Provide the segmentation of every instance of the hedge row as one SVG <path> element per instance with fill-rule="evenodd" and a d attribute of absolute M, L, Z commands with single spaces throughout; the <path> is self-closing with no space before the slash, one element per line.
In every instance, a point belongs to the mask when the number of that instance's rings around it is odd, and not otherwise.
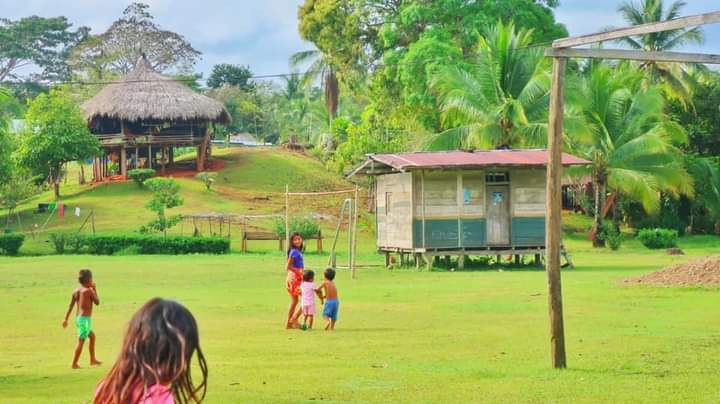
<path fill-rule="evenodd" d="M 74 252 L 81 252 L 86 251 L 91 254 L 102 255 L 110 255 L 129 248 L 137 249 L 138 254 L 188 254 L 195 253 L 224 254 L 230 251 L 230 242 L 227 238 L 215 237 L 190 237 L 172 236 L 168 237 L 148 235 L 124 235 L 120 236 L 106 235 L 96 235 L 94 236 L 78 236 L 73 247 Z"/>
<path fill-rule="evenodd" d="M 24 241 L 25 237 L 23 234 L 8 233 L 10 234 L 0 234 L 0 255 L 17 255 Z"/>

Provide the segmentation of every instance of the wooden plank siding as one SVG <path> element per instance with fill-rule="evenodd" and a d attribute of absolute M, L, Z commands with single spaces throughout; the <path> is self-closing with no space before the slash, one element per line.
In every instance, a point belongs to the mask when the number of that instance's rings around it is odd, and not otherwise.
<path fill-rule="evenodd" d="M 402 248 L 413 248 L 412 234 L 413 220 L 413 185 L 411 173 L 399 173 L 379 176 L 377 184 L 377 238 L 379 247 Z"/>
<path fill-rule="evenodd" d="M 377 244 L 379 248 L 419 248 L 468 249 L 488 247 L 487 220 L 487 194 L 486 171 L 474 170 L 459 170 L 433 171 L 425 170 L 423 175 L 419 170 L 408 173 L 381 175 L 377 177 Z M 495 172 L 508 172 L 510 180 L 507 186 L 509 191 L 510 235 L 509 246 L 528 247 L 544 246 L 545 239 L 545 168 L 504 168 L 489 170 Z"/>

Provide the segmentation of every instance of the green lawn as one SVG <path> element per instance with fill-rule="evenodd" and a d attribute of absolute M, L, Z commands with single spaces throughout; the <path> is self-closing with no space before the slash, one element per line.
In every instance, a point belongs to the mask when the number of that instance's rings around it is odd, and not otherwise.
<path fill-rule="evenodd" d="M 620 279 L 718 251 L 720 243 L 716 237 L 683 238 L 681 246 L 689 255 L 679 257 L 646 250 L 632 241 L 619 252 L 594 250 L 579 237 L 566 240 L 578 268 L 563 272 L 568 370 L 550 370 L 545 277 L 543 271 L 507 269 L 463 272 L 365 269 L 354 282 L 342 271 L 337 281 L 342 301 L 337 332 L 283 330 L 287 298 L 284 288 L 283 256 L 279 253 L 188 257 L 142 256 L 108 257 L 81 256 L 0 258 L 0 299 L 4 306 L 4 325 L 0 329 L 0 388 L 3 403 L 37 402 L 82 403 L 90 400 L 95 384 L 109 368 L 118 351 L 126 321 L 143 302 L 154 296 L 174 298 L 188 306 L 197 318 L 210 370 L 207 403 L 324 401 L 331 402 L 705 402 L 719 402 L 720 308 L 717 289 L 637 287 L 618 284 Z M 101 369 L 69 370 L 75 331 L 59 327 L 80 267 L 92 267 L 103 304 L 94 312 L 99 357 L 107 362 Z M 364 242 L 360 263 L 379 263 L 381 258 L 371 253 L 371 242 Z M 320 269 L 328 256 L 307 255 L 308 266 Z"/>

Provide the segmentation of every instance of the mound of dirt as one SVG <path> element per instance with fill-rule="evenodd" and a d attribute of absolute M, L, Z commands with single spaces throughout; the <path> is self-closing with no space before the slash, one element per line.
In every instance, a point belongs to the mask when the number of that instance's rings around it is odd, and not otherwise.
<path fill-rule="evenodd" d="M 689 286 L 693 285 L 720 286 L 720 256 L 711 256 L 668 267 L 662 270 L 637 277 L 627 278 L 623 282 L 627 284 L 646 284 L 672 286 Z"/>

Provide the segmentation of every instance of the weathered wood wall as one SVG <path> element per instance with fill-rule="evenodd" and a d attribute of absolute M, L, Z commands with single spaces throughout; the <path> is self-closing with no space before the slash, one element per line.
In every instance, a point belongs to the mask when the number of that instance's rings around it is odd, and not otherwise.
<path fill-rule="evenodd" d="M 378 176 L 376 197 L 377 205 L 377 247 L 400 248 L 464 248 L 483 247 L 487 245 L 487 229 L 486 212 L 487 196 L 486 171 L 476 170 L 429 171 L 395 174 Z M 498 169 L 493 171 L 508 171 L 510 179 L 510 244 L 521 246 L 541 246 L 544 242 L 545 218 L 545 169 Z"/>
<path fill-rule="evenodd" d="M 413 202 L 412 173 L 401 173 L 378 176 L 376 197 L 377 203 L 377 247 L 402 248 L 413 248 L 412 242 L 413 213 L 412 206 Z"/>

